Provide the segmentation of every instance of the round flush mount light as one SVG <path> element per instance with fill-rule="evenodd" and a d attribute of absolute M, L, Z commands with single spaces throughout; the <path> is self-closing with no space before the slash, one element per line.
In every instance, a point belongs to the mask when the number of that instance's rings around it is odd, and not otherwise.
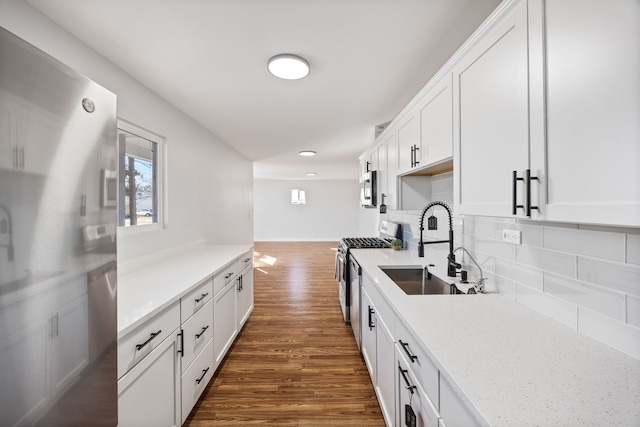
<path fill-rule="evenodd" d="M 315 151 L 305 150 L 304 151 L 300 151 L 299 154 L 301 156 L 308 157 L 317 155 Z"/>
<path fill-rule="evenodd" d="M 314 176 L 318 175 L 314 172 L 310 172 L 306 173 L 306 176 Z"/>
<path fill-rule="evenodd" d="M 268 64 L 268 69 L 271 74 L 281 79 L 292 80 L 302 79 L 308 75 L 310 71 L 309 63 L 302 57 L 292 54 L 279 54 L 269 59 Z"/>

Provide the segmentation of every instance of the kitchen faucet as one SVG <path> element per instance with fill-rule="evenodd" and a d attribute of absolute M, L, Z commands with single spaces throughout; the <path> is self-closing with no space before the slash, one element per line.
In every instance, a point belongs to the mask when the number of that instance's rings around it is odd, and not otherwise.
<path fill-rule="evenodd" d="M 0 220 L 0 234 L 9 234 L 9 241 L 7 245 L 0 245 L 0 247 L 7 247 L 7 257 L 8 261 L 14 261 L 14 249 L 12 239 L 12 224 L 10 211 L 4 205 L 0 205 L 0 211 L 4 212 L 6 219 Z"/>
<path fill-rule="evenodd" d="M 461 246 L 452 251 L 455 253 L 459 250 L 464 251 L 475 265 L 478 269 L 480 274 L 480 278 L 478 279 L 477 284 L 473 287 L 477 292 L 482 293 L 486 293 L 484 282 L 486 279 L 483 274 L 482 270 L 480 266 L 476 261 L 468 250 Z M 463 274 L 463 283 L 466 283 L 465 279 Z"/>
<path fill-rule="evenodd" d="M 439 201 L 433 201 L 426 206 L 421 214 L 420 225 L 420 239 L 418 247 L 418 257 L 424 257 L 424 245 L 426 244 L 449 243 L 449 253 L 447 258 L 448 264 L 447 273 L 449 277 L 456 277 L 456 269 L 462 268 L 460 264 L 456 263 L 453 246 L 454 235 L 452 225 L 452 215 L 451 210 L 446 203 Z M 423 242 L 424 218 L 427 211 L 434 206 L 442 206 L 447 210 L 449 221 L 449 239 L 436 241 Z"/>

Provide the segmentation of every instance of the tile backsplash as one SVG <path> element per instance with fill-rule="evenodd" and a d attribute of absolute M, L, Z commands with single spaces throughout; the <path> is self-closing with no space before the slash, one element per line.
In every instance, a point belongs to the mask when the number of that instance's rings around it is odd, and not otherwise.
<path fill-rule="evenodd" d="M 595 227 L 576 224 L 563 224 L 504 218 L 469 216 L 453 216 L 455 247 L 462 246 L 470 252 L 488 278 L 487 288 L 617 349 L 640 360 L 640 230 L 611 227 Z M 404 223 L 404 238 L 408 250 L 418 250 L 420 211 L 390 211 L 382 218 Z M 443 200 L 452 207 L 453 177 L 451 172 L 432 178 L 432 200 Z M 426 216 L 435 215 L 438 219 L 438 231 L 424 231 L 425 242 L 431 239 L 447 239 L 448 219 L 445 209 L 436 208 Z M 502 241 L 502 229 L 520 230 L 522 238 L 520 246 Z M 470 280 L 475 280 L 479 273 L 472 263 L 461 254 L 457 258 L 469 272 Z M 425 245 L 425 251 L 431 251 L 446 256 L 447 245 Z"/>

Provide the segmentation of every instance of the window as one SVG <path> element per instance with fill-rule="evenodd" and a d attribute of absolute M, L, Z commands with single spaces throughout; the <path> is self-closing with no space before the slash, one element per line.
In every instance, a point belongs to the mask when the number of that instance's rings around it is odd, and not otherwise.
<path fill-rule="evenodd" d="M 163 212 L 162 187 L 162 167 L 163 139 L 157 135 L 151 133 L 119 119 L 118 129 L 118 226 L 123 227 L 142 226 L 146 229 L 159 227 L 162 223 Z"/>
<path fill-rule="evenodd" d="M 306 195 L 304 190 L 291 189 L 291 204 L 306 204 Z"/>

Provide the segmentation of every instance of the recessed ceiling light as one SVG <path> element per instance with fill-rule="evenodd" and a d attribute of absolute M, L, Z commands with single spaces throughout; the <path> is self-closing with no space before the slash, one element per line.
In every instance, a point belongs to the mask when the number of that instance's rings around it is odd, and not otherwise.
<path fill-rule="evenodd" d="M 269 59 L 268 64 L 268 69 L 271 74 L 281 79 L 294 80 L 301 79 L 307 76 L 310 71 L 309 63 L 303 58 L 299 56 L 291 54 L 279 54 Z"/>
<path fill-rule="evenodd" d="M 316 154 L 316 152 L 315 151 L 305 150 L 304 151 L 300 151 L 299 154 L 301 156 L 315 156 Z"/>
<path fill-rule="evenodd" d="M 305 174 L 307 175 L 305 176 L 316 176 L 316 173 L 314 172 L 310 172 Z"/>

